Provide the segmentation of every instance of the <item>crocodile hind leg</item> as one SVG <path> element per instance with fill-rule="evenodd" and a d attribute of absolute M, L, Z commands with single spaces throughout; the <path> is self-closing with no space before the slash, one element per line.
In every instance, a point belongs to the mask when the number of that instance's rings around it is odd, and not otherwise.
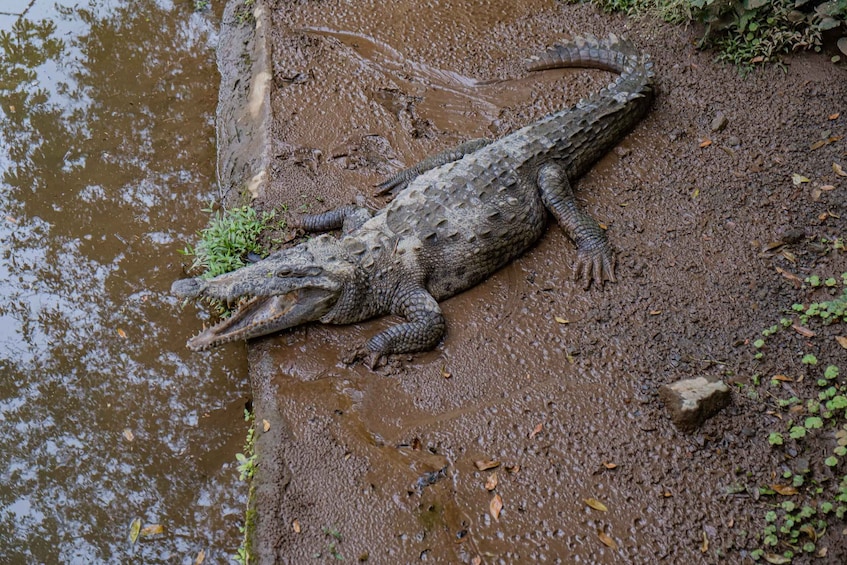
<path fill-rule="evenodd" d="M 371 369 L 376 368 L 384 357 L 390 354 L 407 353 L 430 350 L 435 347 L 446 331 L 445 319 L 436 300 L 423 287 L 411 287 L 400 291 L 396 297 L 393 312 L 405 318 L 407 322 L 392 326 L 372 337 L 365 345 L 344 358 L 344 362 L 351 363 L 362 358 Z"/>
<path fill-rule="evenodd" d="M 478 138 L 464 142 L 456 147 L 429 157 L 417 164 L 400 172 L 378 185 L 375 195 L 382 195 L 388 192 L 396 194 L 403 189 L 413 180 L 422 173 L 448 163 L 459 160 L 466 155 L 474 152 L 492 142 L 492 140 L 484 138 Z"/>
<path fill-rule="evenodd" d="M 578 250 L 577 261 L 575 267 L 575 280 L 585 278 L 585 288 L 588 289 L 593 281 L 597 285 L 602 285 L 605 280 L 616 282 L 614 273 L 615 267 L 615 257 L 602 228 L 577 203 L 565 170 L 558 164 L 549 163 L 540 167 L 537 178 L 537 182 L 544 205 L 553 215 L 559 224 L 576 245 Z"/>
<path fill-rule="evenodd" d="M 351 205 L 347 205 L 325 212 L 317 214 L 300 216 L 293 222 L 293 227 L 298 227 L 308 232 L 323 232 L 338 229 L 342 229 L 343 234 L 348 234 L 359 227 L 372 217 L 372 212 L 364 207 Z"/>

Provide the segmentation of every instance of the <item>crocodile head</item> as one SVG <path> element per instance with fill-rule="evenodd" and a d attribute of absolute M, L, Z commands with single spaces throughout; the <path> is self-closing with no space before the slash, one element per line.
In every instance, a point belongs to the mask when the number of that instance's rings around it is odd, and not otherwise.
<path fill-rule="evenodd" d="M 190 299 L 206 297 L 240 305 L 230 316 L 189 340 L 186 346 L 195 351 L 205 350 L 232 341 L 250 339 L 321 319 L 331 311 L 354 276 L 354 264 L 334 238 L 327 236 L 320 236 L 297 246 L 277 252 L 258 262 L 211 279 L 195 278 L 179 280 L 174 283 L 171 290 L 178 297 Z"/>

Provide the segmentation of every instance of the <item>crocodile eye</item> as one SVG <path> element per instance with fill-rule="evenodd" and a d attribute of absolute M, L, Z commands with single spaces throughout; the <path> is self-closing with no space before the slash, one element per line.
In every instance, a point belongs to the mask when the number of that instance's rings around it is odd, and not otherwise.
<path fill-rule="evenodd" d="M 282 268 L 276 271 L 276 276 L 280 278 L 284 278 L 290 276 L 291 274 L 291 269 L 289 268 Z"/>

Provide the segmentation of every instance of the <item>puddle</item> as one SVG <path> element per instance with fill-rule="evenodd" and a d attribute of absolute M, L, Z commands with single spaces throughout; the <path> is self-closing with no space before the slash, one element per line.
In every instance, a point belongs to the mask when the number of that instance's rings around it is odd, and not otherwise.
<path fill-rule="evenodd" d="M 181 249 L 208 220 L 203 209 L 215 192 L 214 114 L 218 81 L 214 61 L 213 14 L 192 14 L 190 2 L 93 0 L 86 3 L 33 1 L 16 8 L 0 20 L 0 295 L 0 477 L 0 562 L 193 562 L 202 550 L 207 561 L 222 562 L 237 549 L 245 500 L 234 462 L 247 430 L 242 418 L 247 390 L 243 349 L 234 346 L 208 355 L 191 355 L 183 345 L 199 324 L 193 307 L 182 312 L 168 291 L 172 281 L 182 275 Z M 137 518 L 143 526 L 161 525 L 164 532 L 129 542 L 130 523 Z"/>

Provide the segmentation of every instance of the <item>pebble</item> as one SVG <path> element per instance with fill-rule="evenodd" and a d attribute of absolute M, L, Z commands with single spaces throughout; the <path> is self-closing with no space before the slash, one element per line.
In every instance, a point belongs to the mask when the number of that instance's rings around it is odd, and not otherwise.
<path fill-rule="evenodd" d="M 665 405 L 673 422 L 681 431 L 692 432 L 708 418 L 714 415 L 729 403 L 731 396 L 729 387 L 723 382 L 719 380 L 710 380 L 705 377 L 698 377 L 679 381 L 659 387 L 659 397 Z"/>
<path fill-rule="evenodd" d="M 711 123 L 711 132 L 719 132 L 723 130 L 726 126 L 728 122 L 727 118 L 725 116 L 722 112 L 718 112 L 715 116 Z"/>

